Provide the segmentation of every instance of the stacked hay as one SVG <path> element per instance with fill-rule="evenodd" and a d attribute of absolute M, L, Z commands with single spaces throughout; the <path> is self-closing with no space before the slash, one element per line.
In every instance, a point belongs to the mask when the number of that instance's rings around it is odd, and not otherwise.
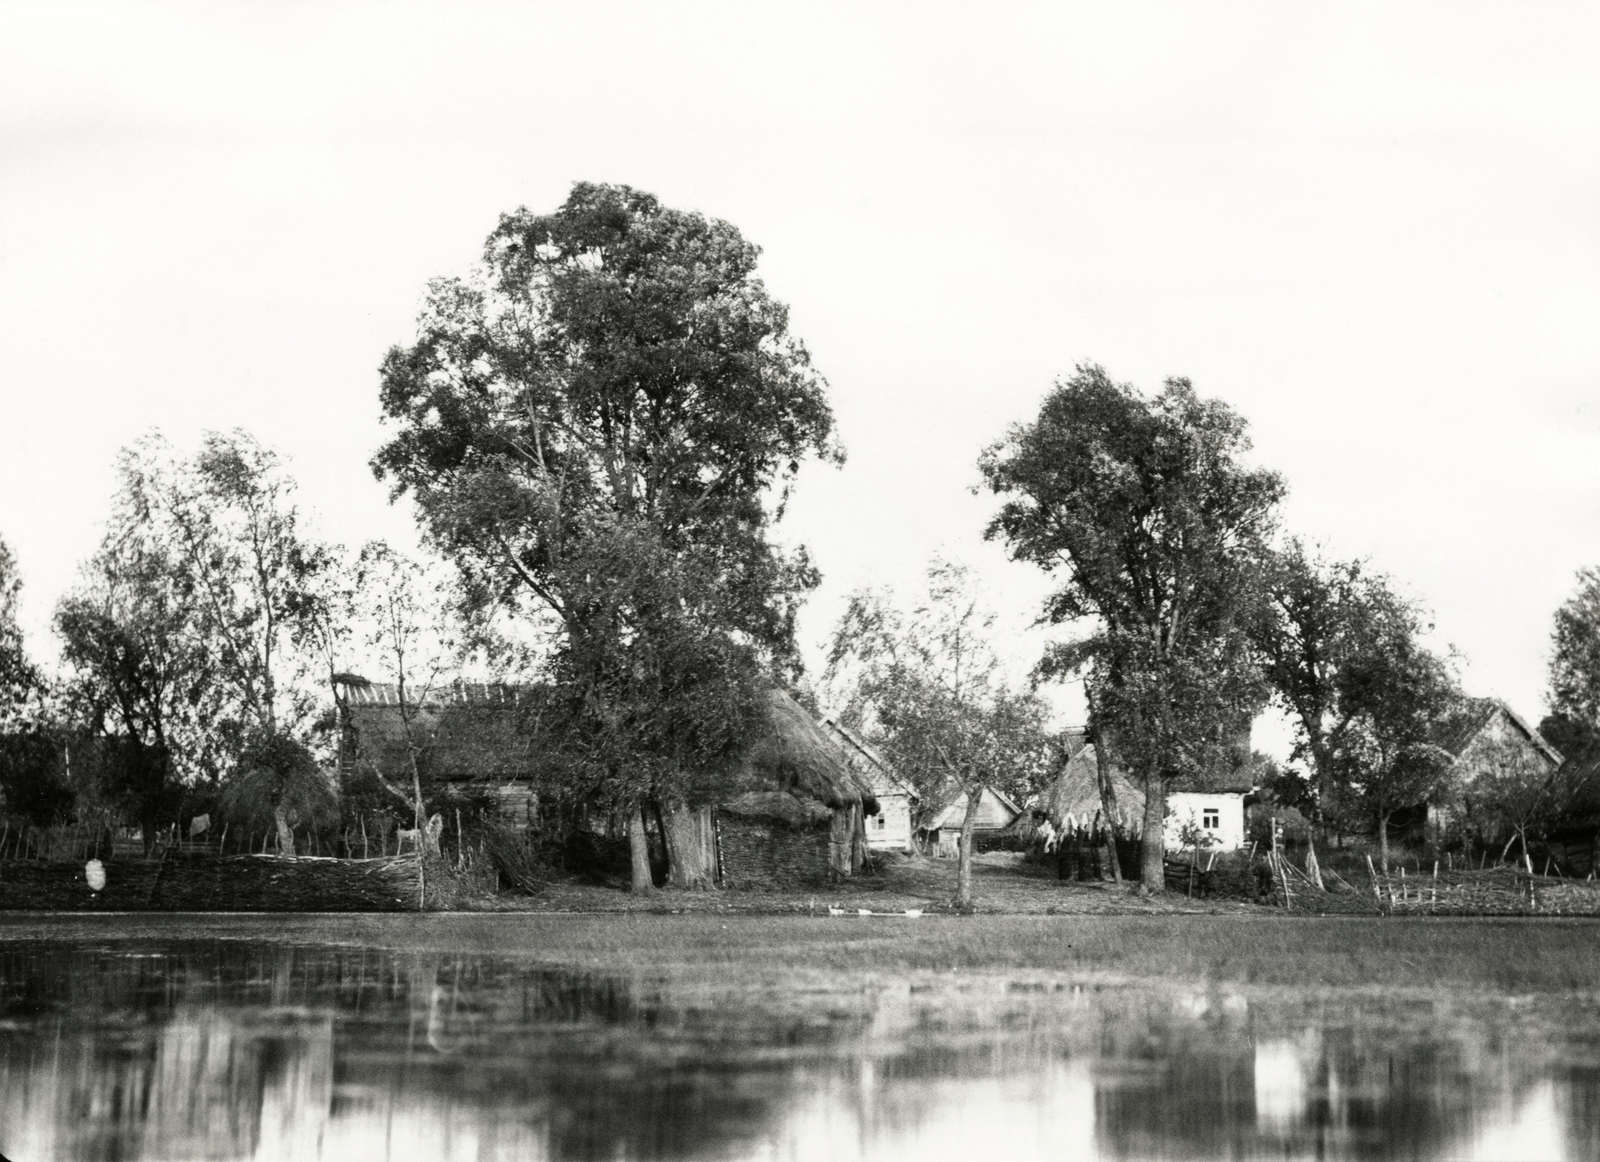
<path fill-rule="evenodd" d="M 174 853 L 159 861 L 115 861 L 105 864 L 106 884 L 100 892 L 91 892 L 83 864 L 12 861 L 0 863 L 0 910 L 323 912 L 418 911 L 421 901 L 417 858 L 411 855 L 365 860 L 257 855 L 222 856 L 206 853 Z"/>

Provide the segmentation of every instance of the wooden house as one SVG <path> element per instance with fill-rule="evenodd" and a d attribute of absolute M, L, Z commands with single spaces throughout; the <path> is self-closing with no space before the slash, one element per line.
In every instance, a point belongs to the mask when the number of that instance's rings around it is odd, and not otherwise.
<path fill-rule="evenodd" d="M 968 803 L 967 793 L 952 785 L 947 787 L 941 801 L 924 810 L 917 827 L 917 836 L 924 850 L 939 857 L 952 858 L 958 854 L 958 845 Z M 974 837 L 1001 832 L 1011 826 L 1021 813 L 1019 806 L 1003 793 L 993 788 L 985 787 L 974 826 Z"/>
<path fill-rule="evenodd" d="M 367 770 L 409 790 L 413 750 L 424 780 L 482 786 L 496 798 L 501 815 L 509 822 L 524 824 L 537 821 L 535 777 L 540 764 L 526 733 L 519 729 L 521 715 L 534 711 L 544 692 L 540 687 L 503 684 L 457 683 L 431 689 L 424 698 L 409 690 L 403 707 L 396 684 L 368 681 L 350 676 L 339 683 L 339 708 L 342 719 L 339 766 L 346 774 Z"/>
<path fill-rule="evenodd" d="M 865 824 L 868 847 L 872 850 L 914 851 L 913 818 L 920 797 L 910 784 L 896 775 L 877 750 L 835 719 L 824 719 L 823 726 L 843 748 L 855 772 L 865 779 L 878 804 L 878 811 L 866 817 Z"/>
<path fill-rule="evenodd" d="M 1563 762 L 1562 755 L 1505 702 L 1494 698 L 1465 699 L 1458 710 L 1446 720 L 1435 738 L 1436 744 L 1453 756 L 1451 793 L 1439 801 L 1417 806 L 1391 822 L 1391 837 L 1397 829 L 1405 838 L 1425 838 L 1436 843 L 1448 839 L 1452 830 L 1480 825 L 1475 813 L 1473 786 L 1482 775 L 1495 768 L 1515 764 L 1537 777 L 1553 775 Z"/>
<path fill-rule="evenodd" d="M 753 742 L 734 777 L 732 790 L 721 802 L 693 806 L 686 821 L 698 832 L 706 860 L 726 886 L 753 887 L 822 882 L 861 871 L 869 849 L 865 820 L 881 812 L 871 784 L 834 733 L 824 729 L 787 692 L 770 691 L 768 730 Z M 394 685 L 351 679 L 341 685 L 341 711 L 345 720 L 340 765 L 347 771 L 374 770 L 392 784 L 409 784 L 412 748 L 425 779 L 480 786 L 496 796 L 503 818 L 522 826 L 539 823 L 538 773 L 542 762 L 523 720 L 539 711 L 542 687 L 462 684 L 440 688 L 404 714 Z M 610 821 L 603 812 L 593 815 L 590 826 L 603 830 Z"/>

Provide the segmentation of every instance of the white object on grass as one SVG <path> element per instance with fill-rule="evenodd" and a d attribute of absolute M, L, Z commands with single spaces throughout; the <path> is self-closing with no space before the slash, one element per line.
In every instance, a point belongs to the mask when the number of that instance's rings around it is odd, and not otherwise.
<path fill-rule="evenodd" d="M 107 879 L 103 863 L 97 859 L 90 859 L 86 864 L 85 873 L 88 884 L 92 892 L 98 893 L 106 887 Z"/>

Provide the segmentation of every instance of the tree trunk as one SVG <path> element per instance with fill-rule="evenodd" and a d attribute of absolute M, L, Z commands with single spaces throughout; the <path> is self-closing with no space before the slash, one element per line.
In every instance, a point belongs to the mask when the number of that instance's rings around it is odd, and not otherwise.
<path fill-rule="evenodd" d="M 715 848 L 709 808 L 691 808 L 682 803 L 663 804 L 662 819 L 668 858 L 668 882 L 670 886 L 691 889 L 712 888 L 715 874 Z"/>
<path fill-rule="evenodd" d="M 296 855 L 295 842 L 293 832 L 288 823 L 285 810 L 280 804 L 275 810 L 275 817 L 280 854 L 290 856 Z"/>
<path fill-rule="evenodd" d="M 1103 833 L 1105 844 L 1105 863 L 1109 865 L 1109 876 L 1103 872 L 1102 877 L 1120 885 L 1122 878 L 1116 844 L 1122 830 L 1119 823 L 1120 816 L 1112 774 L 1112 762 L 1110 754 L 1109 743 L 1105 741 L 1105 731 L 1096 730 L 1096 763 L 1097 781 L 1101 800 L 1102 816 L 1107 823 Z"/>
<path fill-rule="evenodd" d="M 1167 782 L 1163 775 L 1153 774 L 1144 778 L 1146 800 L 1142 832 L 1141 894 L 1151 894 L 1164 891 L 1164 849 Z"/>
<path fill-rule="evenodd" d="M 960 835 L 958 855 L 958 874 L 957 891 L 954 902 L 959 909 L 971 907 L 972 852 L 975 824 L 980 810 L 985 789 L 982 784 L 968 789 L 968 800 Z"/>
<path fill-rule="evenodd" d="M 649 893 L 655 890 L 649 856 L 649 851 L 641 805 L 635 805 L 628 811 L 628 830 L 631 870 L 631 891 L 635 893 Z"/>
<path fill-rule="evenodd" d="M 1380 865 L 1386 877 L 1389 873 L 1389 850 L 1387 830 L 1388 822 L 1391 812 L 1379 812 L 1377 818 L 1377 825 L 1380 853 Z"/>

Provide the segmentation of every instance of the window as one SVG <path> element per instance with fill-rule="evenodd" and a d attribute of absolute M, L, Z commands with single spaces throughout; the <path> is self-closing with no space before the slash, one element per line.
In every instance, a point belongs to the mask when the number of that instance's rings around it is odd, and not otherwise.
<path fill-rule="evenodd" d="M 1202 827 L 1207 830 L 1216 830 L 1220 829 L 1220 809 L 1216 808 L 1204 808 L 1202 811 Z"/>
<path fill-rule="evenodd" d="M 881 813 L 873 817 L 873 826 L 875 830 L 885 830 L 886 826 L 886 817 Z"/>

